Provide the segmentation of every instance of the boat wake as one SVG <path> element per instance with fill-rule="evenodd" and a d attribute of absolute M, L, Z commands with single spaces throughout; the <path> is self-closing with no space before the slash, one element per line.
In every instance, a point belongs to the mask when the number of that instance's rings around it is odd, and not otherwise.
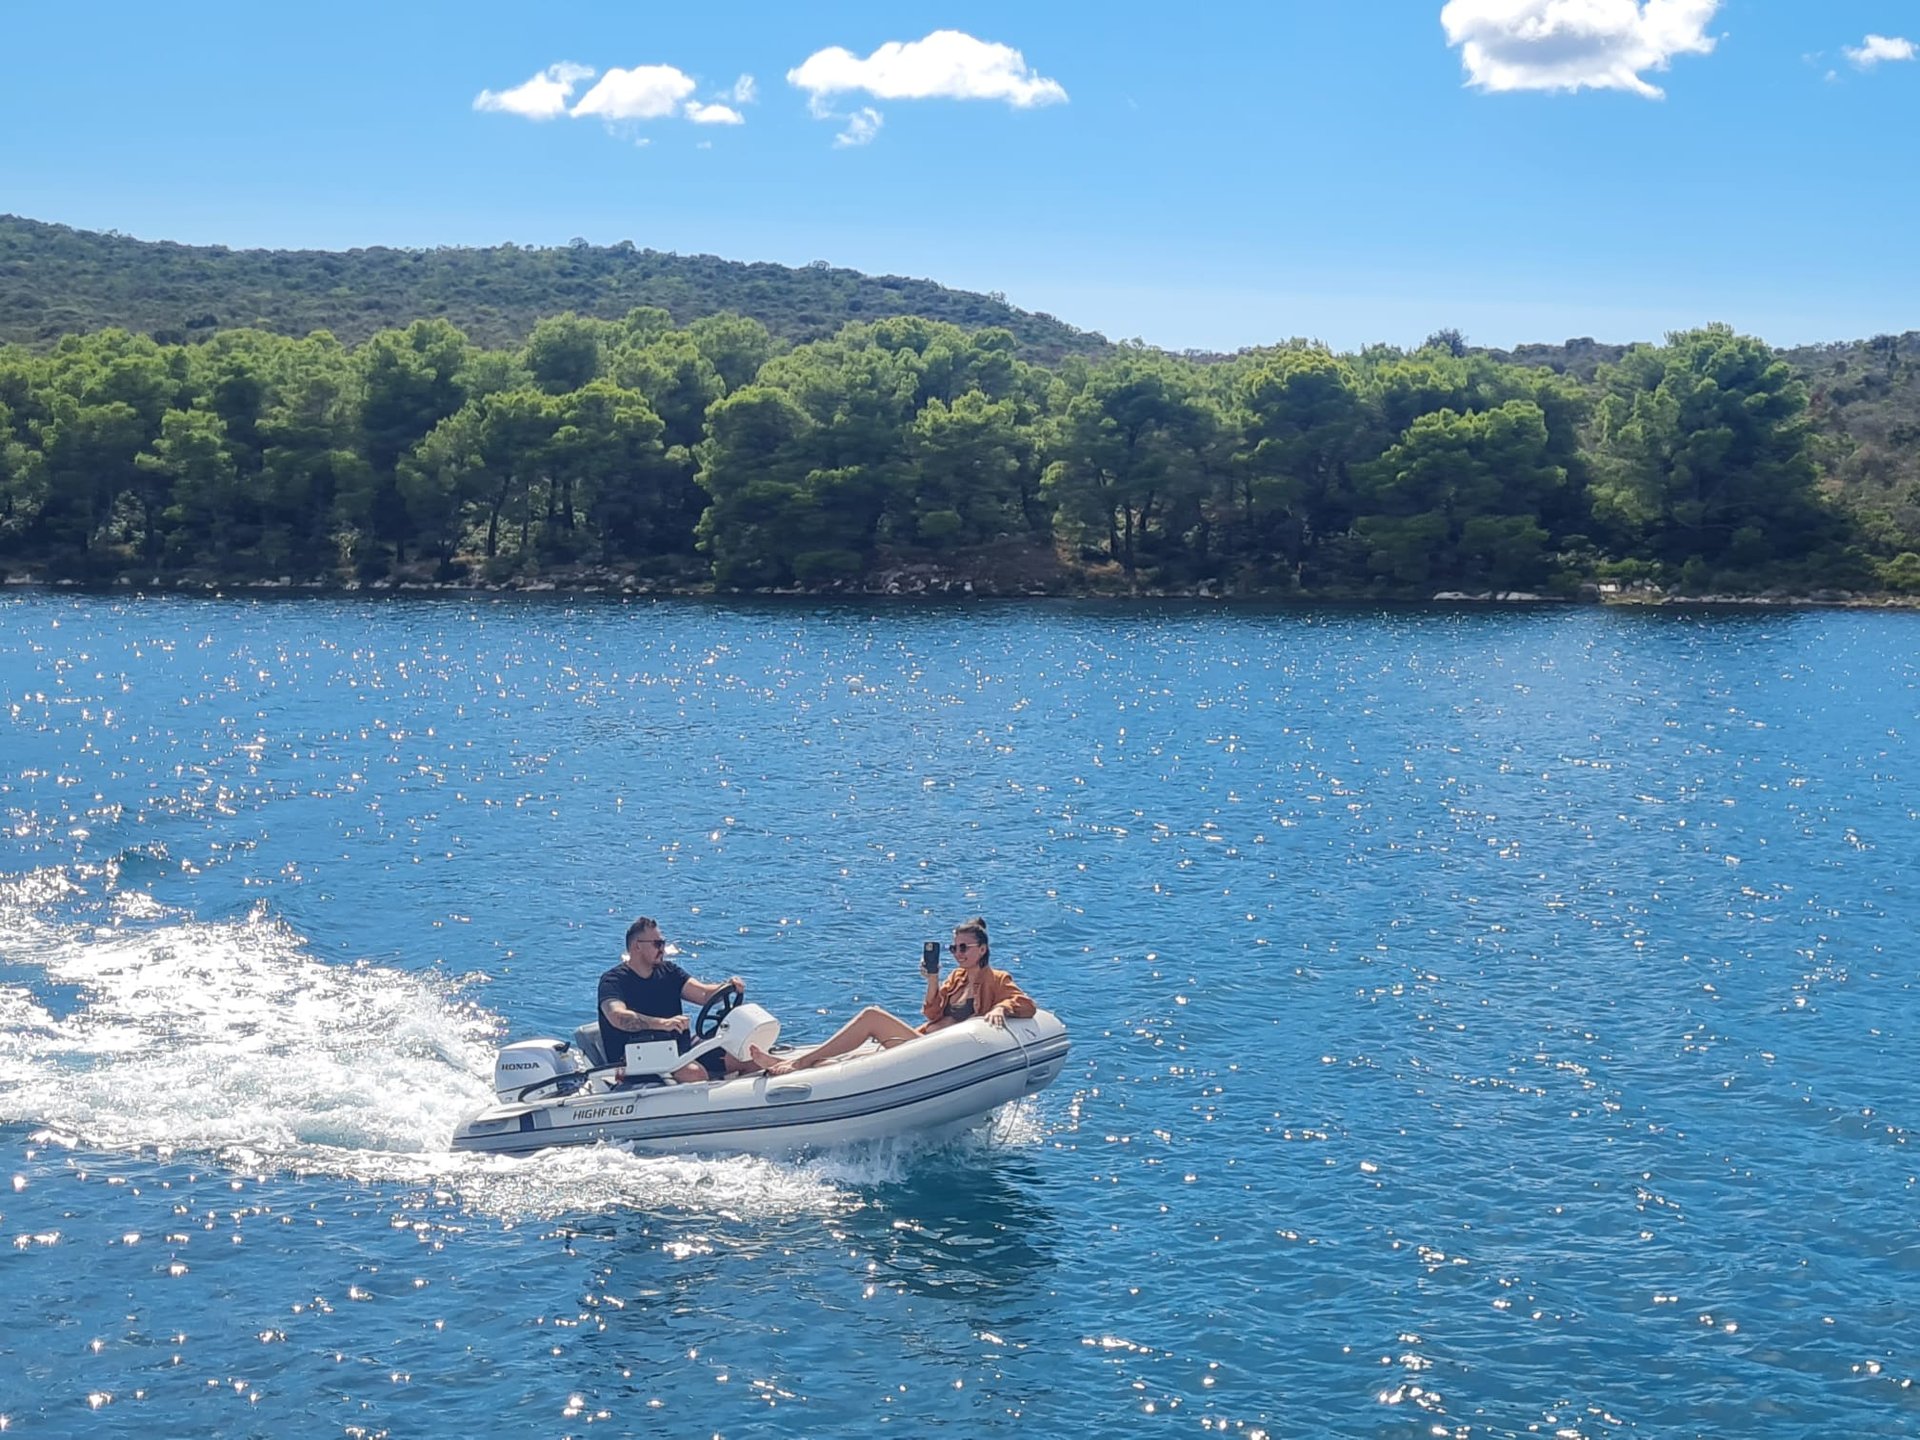
<path fill-rule="evenodd" d="M 897 1140 L 793 1161 L 745 1157 L 643 1156 L 605 1145 L 521 1158 L 451 1153 L 448 1142 L 460 1120 L 492 1098 L 487 1073 L 503 1027 L 499 1017 L 469 995 L 478 978 L 321 961 L 289 925 L 260 908 L 240 919 L 207 922 L 169 909 L 103 871 L 47 869 L 0 878 L 0 1127 L 21 1129 L 38 1143 L 190 1163 L 201 1157 L 236 1171 L 343 1177 L 362 1184 L 426 1189 L 441 1200 L 504 1218 L 545 1218 L 626 1210 L 768 1215 L 841 1211 L 861 1188 L 898 1182 L 920 1151 Z M 965 1145 L 1021 1146 L 1039 1138 L 1030 1107 L 1015 1106 Z"/>

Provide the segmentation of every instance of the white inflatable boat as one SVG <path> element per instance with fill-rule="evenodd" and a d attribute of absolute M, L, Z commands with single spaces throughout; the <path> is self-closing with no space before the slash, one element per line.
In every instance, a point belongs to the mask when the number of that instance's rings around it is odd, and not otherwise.
<path fill-rule="evenodd" d="M 812 1068 L 780 1076 L 757 1073 L 686 1084 L 665 1077 L 716 1048 L 745 1061 L 752 1046 L 790 1060 L 805 1056 L 808 1047 L 776 1049 L 780 1022 L 727 988 L 704 1007 L 692 1030 L 698 1042 L 683 1054 L 671 1040 L 631 1044 L 616 1064 L 602 1053 L 597 1022 L 576 1029 L 572 1044 L 552 1038 L 516 1042 L 498 1053 L 494 1074 L 496 1101 L 461 1125 L 451 1142 L 455 1150 L 520 1154 L 552 1146 L 609 1143 L 651 1152 L 706 1151 L 780 1153 L 894 1137 L 946 1139 L 979 1123 L 998 1107 L 1044 1088 L 1060 1075 L 1071 1047 L 1063 1024 L 1047 1010 L 998 1028 L 976 1018 L 884 1050 L 874 1045 Z"/>

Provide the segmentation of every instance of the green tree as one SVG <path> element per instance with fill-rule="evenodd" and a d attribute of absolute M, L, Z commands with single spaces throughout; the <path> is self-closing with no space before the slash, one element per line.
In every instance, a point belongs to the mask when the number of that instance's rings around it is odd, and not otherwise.
<path fill-rule="evenodd" d="M 1880 578 L 1888 589 L 1905 594 L 1920 594 L 1920 553 L 1904 551 L 1882 565 Z"/>
<path fill-rule="evenodd" d="M 46 498 L 40 453 L 17 438 L 12 413 L 5 404 L 0 403 L 0 547 L 12 547 L 38 522 Z"/>
<path fill-rule="evenodd" d="M 716 583 L 725 588 L 746 588 L 788 584 L 793 578 L 793 560 L 811 523 L 805 493 L 815 422 L 786 390 L 753 383 L 718 401 L 709 413 L 707 438 L 700 447 L 698 481 L 713 499 L 697 526 L 700 548 L 712 557 Z"/>
<path fill-rule="evenodd" d="M 506 391 L 538 388 L 533 375 L 524 362 L 524 352 L 498 351 L 471 349 L 455 378 L 456 389 L 467 401 Z"/>
<path fill-rule="evenodd" d="M 760 369 L 775 354 L 776 346 L 767 329 L 760 321 L 735 314 L 719 314 L 696 319 L 685 330 L 718 377 L 724 394 L 732 392 L 753 381 Z"/>
<path fill-rule="evenodd" d="M 585 514 L 604 560 L 692 553 L 694 529 L 706 496 L 692 481 L 683 450 L 670 459 L 663 441 L 666 428 L 641 394 L 602 380 L 561 399 L 552 447 L 552 474 L 559 501 L 559 523 L 571 531 L 576 512 Z"/>
<path fill-rule="evenodd" d="M 357 448 L 360 428 L 358 380 L 354 361 L 330 334 L 320 332 L 289 345 L 278 356 L 275 381 L 255 428 L 261 451 L 260 473 L 251 483 L 260 523 L 254 556 L 263 574 L 295 571 L 307 575 L 325 573 L 339 560 L 342 501 L 371 490 L 372 470 Z"/>
<path fill-rule="evenodd" d="M 703 436 L 707 409 L 728 390 L 715 368 L 689 332 L 669 331 L 639 345 L 619 349 L 611 363 L 611 376 L 622 389 L 639 392 L 664 425 L 665 445 L 691 450 Z"/>
<path fill-rule="evenodd" d="M 914 347 L 938 337 L 931 328 L 882 324 L 848 326 L 830 340 L 801 347 L 766 363 L 754 388 L 776 388 L 789 395 L 813 422 L 804 433 L 806 467 L 789 520 L 797 538 L 789 550 L 794 556 L 839 551 L 833 563 L 844 569 L 846 551 L 868 558 L 884 540 L 914 540 L 912 534 L 892 535 L 891 526 L 898 517 L 910 516 L 914 481 L 907 438 L 919 406 L 923 374 L 922 354 Z"/>
<path fill-rule="evenodd" d="M 360 453 L 366 464 L 363 487 L 341 493 L 339 504 L 343 521 L 360 536 L 363 559 L 372 547 L 390 547 L 396 560 L 404 560 L 411 540 L 409 506 L 399 491 L 398 464 L 433 428 L 459 410 L 466 398 L 458 379 L 467 363 L 469 346 L 465 336 L 443 320 L 416 321 L 403 330 L 379 332 L 355 354 L 357 380 L 362 394 Z"/>
<path fill-rule="evenodd" d="M 157 538 L 159 513 L 165 502 L 158 480 L 135 466 L 134 458 L 159 435 L 162 415 L 187 398 L 184 357 L 144 337 L 110 330 L 62 340 L 31 375 L 38 395 L 18 397 L 34 417 L 28 424 L 29 439 L 45 458 L 39 472 L 46 491 L 39 519 L 46 542 L 61 554 L 57 563 L 91 573 L 110 573 L 122 559 L 150 551 Z"/>
<path fill-rule="evenodd" d="M 1133 576 L 1148 537 L 1165 530 L 1168 517 L 1205 488 L 1197 456 L 1211 438 L 1210 416 L 1199 399 L 1192 375 L 1175 361 L 1141 351 L 1127 351 L 1093 370 L 1085 389 L 1071 400 L 1052 437 L 1052 460 L 1043 479 L 1043 491 L 1069 526 L 1104 539 L 1107 554 Z"/>
<path fill-rule="evenodd" d="M 1359 381 L 1352 369 L 1323 348 L 1283 350 L 1243 376 L 1235 396 L 1242 443 L 1230 473 L 1234 481 L 1233 518 L 1238 547 L 1257 559 L 1276 552 L 1297 568 L 1304 549 L 1322 534 L 1345 530 L 1353 515 L 1346 471 L 1367 418 Z"/>
<path fill-rule="evenodd" d="M 1024 477 L 1032 474 L 1033 447 L 1018 424 L 1018 405 L 1012 400 L 993 401 L 974 389 L 956 399 L 951 406 L 934 398 L 916 416 L 908 434 L 908 450 L 914 480 L 910 513 L 903 517 L 902 532 L 926 545 L 977 544 L 1006 532 L 1021 533 L 1027 529 Z"/>
<path fill-rule="evenodd" d="M 449 562 L 461 545 L 465 509 L 501 491 L 502 457 L 487 453 L 486 411 L 497 396 L 491 395 L 471 401 L 437 424 L 396 466 L 395 491 L 406 512 L 404 529 L 422 549 Z M 492 509 L 488 556 L 497 552 L 499 506 L 505 499 L 503 494 Z"/>
<path fill-rule="evenodd" d="M 1601 525 L 1637 545 L 1653 560 L 1749 563 L 1804 554 L 1831 534 L 1827 513 L 1817 497 L 1807 424 L 1805 388 L 1767 346 L 1722 324 L 1669 336 L 1666 346 L 1636 346 L 1616 365 L 1601 367 L 1598 378 L 1602 394 L 1595 419 L 1594 512 Z"/>
<path fill-rule="evenodd" d="M 189 403 L 183 352 L 162 347 L 148 337 L 117 330 L 107 330 L 84 336 L 68 336 L 55 348 L 47 363 L 47 386 L 53 393 L 67 395 L 87 406 L 125 405 L 132 410 L 150 437 L 157 435 L 165 411 Z"/>
<path fill-rule="evenodd" d="M 1428 349 L 1410 357 L 1369 354 L 1363 376 L 1369 399 L 1377 411 L 1380 432 L 1390 440 L 1404 434 L 1420 417 L 1448 409 L 1461 413 L 1480 407 L 1474 394 L 1469 363 L 1442 350 Z"/>
<path fill-rule="evenodd" d="M 601 374 L 603 338 L 611 327 L 603 322 L 585 319 L 571 311 L 539 320 L 532 329 L 522 361 L 537 386 L 548 394 L 562 394 L 582 388 Z"/>
<path fill-rule="evenodd" d="M 136 461 L 149 439 L 148 425 L 132 406 L 122 401 L 87 405 L 66 394 L 51 397 L 50 418 L 36 428 L 42 454 L 45 487 L 41 521 L 47 540 L 57 549 L 75 557 L 90 557 L 101 542 L 145 546 L 146 534 L 118 504 L 123 495 L 139 493 L 141 478 Z"/>
<path fill-rule="evenodd" d="M 262 445 L 258 431 L 260 420 L 271 399 L 283 352 L 297 343 L 257 330 L 220 331 L 201 344 L 186 347 L 188 388 L 198 406 L 220 419 L 224 433 L 223 444 L 238 475 L 252 475 L 260 469 Z"/>
<path fill-rule="evenodd" d="M 672 330 L 674 326 L 671 313 L 661 306 L 634 306 L 616 323 L 609 343 L 613 345 L 643 344 Z"/>
<path fill-rule="evenodd" d="M 1370 549 L 1369 568 L 1402 586 L 1423 585 L 1432 581 L 1511 588 L 1533 583 L 1545 573 L 1547 535 L 1537 516 L 1567 483 L 1565 470 L 1551 463 L 1547 426 L 1540 408 L 1528 401 L 1510 401 L 1492 410 L 1462 414 L 1447 410 L 1420 416 L 1396 445 L 1357 473 L 1362 510 L 1353 527 Z"/>
<path fill-rule="evenodd" d="M 225 566 L 242 536 L 257 531 L 257 518 L 245 515 L 240 483 L 221 416 L 206 410 L 173 410 L 163 416 L 160 435 L 149 449 L 136 457 L 136 468 L 152 478 L 158 493 L 166 499 L 164 544 L 169 559 L 182 564 Z"/>
<path fill-rule="evenodd" d="M 7 429 L 16 441 L 26 443 L 33 433 L 32 425 L 50 418 L 45 409 L 49 391 L 45 359 L 14 346 L 0 345 L 0 403 L 8 412 Z"/>
<path fill-rule="evenodd" d="M 398 483 L 417 536 L 443 556 L 450 556 L 466 528 L 479 527 L 484 516 L 482 553 L 489 562 L 499 555 L 503 517 L 519 520 L 519 554 L 530 552 L 537 490 L 550 482 L 553 440 L 560 422 L 560 409 L 554 398 L 529 390 L 496 393 L 468 403 L 434 428 L 400 467 Z"/>

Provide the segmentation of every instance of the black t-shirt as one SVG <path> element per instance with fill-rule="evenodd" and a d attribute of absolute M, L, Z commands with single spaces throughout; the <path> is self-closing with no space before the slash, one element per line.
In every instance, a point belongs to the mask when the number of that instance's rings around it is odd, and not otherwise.
<path fill-rule="evenodd" d="M 596 1006 L 603 1050 L 610 1064 L 622 1063 L 627 1045 L 634 1042 L 678 1037 L 677 1033 L 664 1030 L 629 1031 L 615 1027 L 606 1017 L 604 1005 L 608 999 L 617 999 L 641 1015 L 665 1017 L 682 1016 L 682 991 L 689 978 L 687 972 L 670 960 L 663 958 L 656 962 L 652 976 L 643 977 L 623 962 L 606 971 L 599 980 Z"/>

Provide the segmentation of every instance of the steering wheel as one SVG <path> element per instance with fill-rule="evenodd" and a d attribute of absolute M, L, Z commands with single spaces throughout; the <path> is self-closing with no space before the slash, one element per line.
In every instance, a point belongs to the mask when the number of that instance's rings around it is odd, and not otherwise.
<path fill-rule="evenodd" d="M 712 1038 L 717 1032 L 721 1023 L 742 1001 L 742 994 L 729 983 L 704 1003 L 693 1022 L 692 1033 L 695 1041 L 704 1041 Z"/>

